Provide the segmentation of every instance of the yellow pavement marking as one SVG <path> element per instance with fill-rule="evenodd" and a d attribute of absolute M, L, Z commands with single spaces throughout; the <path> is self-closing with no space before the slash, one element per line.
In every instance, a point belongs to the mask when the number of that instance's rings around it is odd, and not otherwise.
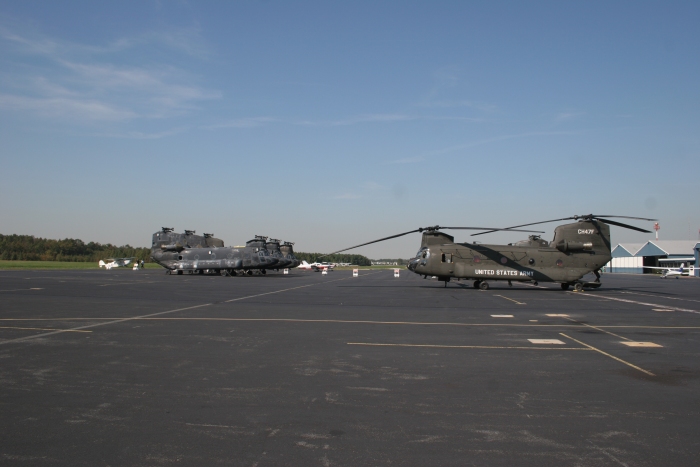
<path fill-rule="evenodd" d="M 16 327 L 4 326 L 0 326 L 0 329 L 8 329 L 25 330 L 29 330 L 52 331 L 62 331 L 61 329 L 49 328 L 45 328 L 23 327 Z M 72 329 L 70 330 L 65 330 L 65 332 L 80 332 L 89 333 L 93 331 L 81 330 L 76 330 Z"/>
<path fill-rule="evenodd" d="M 467 345 L 448 345 L 426 344 L 403 344 L 381 343 L 366 343 L 348 342 L 347 345 L 367 346 L 388 347 L 406 347 L 439 348 L 471 349 L 509 349 L 532 350 L 577 350 L 588 351 L 593 349 L 575 347 L 566 347 L 562 348 L 558 347 L 535 347 L 513 346 L 489 346 Z"/>
<path fill-rule="evenodd" d="M 628 341 L 631 341 L 631 339 L 618 335 L 609 331 L 607 331 L 598 327 L 590 325 L 586 323 L 581 322 L 571 318 L 567 317 L 566 319 L 570 321 L 575 322 L 579 324 L 608 334 Z"/>
<path fill-rule="evenodd" d="M 36 290 L 43 290 L 43 288 L 24 288 L 22 289 L 10 289 L 0 290 L 0 292 L 11 292 L 17 291 Z"/>
<path fill-rule="evenodd" d="M 268 318 L 225 318 L 203 317 L 151 317 L 154 315 L 147 315 L 133 318 L 105 317 L 36 318 L 0 318 L 0 322 L 31 321 L 106 321 L 115 322 L 119 320 L 170 321 L 220 321 L 243 322 L 284 322 L 317 323 L 362 324 L 403 325 L 429 326 L 484 327 L 529 327 L 552 328 L 580 328 L 580 325 L 568 324 L 528 324 L 510 323 L 506 321 L 495 323 L 468 323 L 446 322 L 411 322 L 389 321 L 353 320 L 327 319 Z M 600 325 L 599 328 L 638 329 L 670 330 L 675 329 L 700 330 L 700 326 L 659 326 L 637 325 Z M 164 313 L 187 310 L 188 308 L 163 312 Z M 211 304 L 204 304 L 192 308 L 213 305 Z"/>
<path fill-rule="evenodd" d="M 497 296 L 513 302 L 519 305 L 526 305 L 526 303 L 523 303 L 507 297 L 506 296 L 498 295 L 494 294 L 494 296 Z"/>
<path fill-rule="evenodd" d="M 574 341 L 589 348 L 590 349 L 602 354 L 622 363 L 651 376 L 656 376 L 656 375 L 633 364 L 621 359 L 601 350 L 587 344 L 571 337 L 563 333 L 559 334 Z"/>
<path fill-rule="evenodd" d="M 620 343 L 631 347 L 651 347 L 660 348 L 664 346 L 650 342 L 642 342 L 628 341 L 626 342 L 622 342 Z"/>

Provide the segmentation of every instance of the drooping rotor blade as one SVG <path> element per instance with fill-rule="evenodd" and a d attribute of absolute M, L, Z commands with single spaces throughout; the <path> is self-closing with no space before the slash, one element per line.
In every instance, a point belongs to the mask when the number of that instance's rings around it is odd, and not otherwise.
<path fill-rule="evenodd" d="M 596 219 L 605 223 L 608 224 L 617 226 L 645 233 L 651 233 L 651 231 L 643 229 L 637 227 L 622 223 L 598 217 Z"/>
<path fill-rule="evenodd" d="M 552 222 L 568 220 L 588 219 L 590 220 L 597 219 L 612 225 L 616 225 L 638 231 L 648 233 L 650 232 L 639 228 L 603 219 L 604 216 L 606 218 L 611 217 L 633 219 L 651 221 L 655 221 L 658 219 L 652 219 L 628 216 L 606 215 L 603 216 L 590 214 L 588 215 L 577 215 L 563 218 L 544 221 L 519 225 L 507 228 L 504 230 L 508 230 L 516 228 Z M 472 236 L 476 236 L 492 232 L 496 230 L 491 230 L 472 234 Z"/>
<path fill-rule="evenodd" d="M 419 232 L 426 229 L 421 228 L 387 237 L 375 240 L 354 246 L 347 248 L 331 253 L 319 256 L 318 259 L 323 257 L 328 256 L 342 252 L 352 249 L 371 244 L 399 237 L 413 233 Z"/>
<path fill-rule="evenodd" d="M 637 217 L 626 216 L 612 215 L 591 215 L 592 218 L 603 220 L 599 218 L 612 218 L 610 217 L 617 218 L 622 218 L 640 220 L 650 221 L 654 222 L 658 221 L 658 219 L 654 219 Z M 603 221 L 607 223 L 609 222 L 607 221 Z M 586 217 L 584 216 L 578 216 L 581 217 Z"/>
<path fill-rule="evenodd" d="M 489 232 L 500 231 L 512 231 L 517 232 L 538 233 L 545 233 L 542 231 L 520 230 L 516 230 L 513 228 L 503 228 L 481 227 L 440 227 L 440 229 L 464 230 L 488 230 Z"/>
<path fill-rule="evenodd" d="M 572 220 L 582 216 L 573 216 L 569 217 L 538 222 L 519 225 L 510 227 L 503 229 L 494 229 L 483 232 L 475 233 L 470 236 L 475 236 L 490 233 L 499 230 L 510 230 L 522 227 L 546 223 L 567 220 Z"/>

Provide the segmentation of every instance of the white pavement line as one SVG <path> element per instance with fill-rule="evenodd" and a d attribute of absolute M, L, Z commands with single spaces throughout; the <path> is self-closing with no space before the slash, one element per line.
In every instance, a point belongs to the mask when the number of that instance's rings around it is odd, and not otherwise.
<path fill-rule="evenodd" d="M 0 341 L 0 345 L 4 344 L 21 342 L 50 336 L 67 332 L 91 328 L 130 321 L 149 318 L 166 314 L 195 309 L 213 305 L 216 303 L 207 303 L 199 305 L 160 312 L 144 315 L 119 319 L 88 325 L 73 328 L 34 335 L 21 338 Z M 344 278 L 331 281 L 320 282 L 313 284 L 263 293 L 225 301 L 224 303 L 243 300 L 302 288 L 316 285 L 345 280 L 350 278 Z"/>
<path fill-rule="evenodd" d="M 427 344 L 409 344 L 387 343 L 376 343 L 348 342 L 347 345 L 383 347 L 405 347 L 428 348 L 462 349 L 507 349 L 530 350 L 576 350 L 583 351 L 596 350 L 592 348 L 568 347 L 534 347 L 512 346 L 490 346 L 468 345 L 449 345 Z"/>
<path fill-rule="evenodd" d="M 57 331 L 61 329 L 51 328 L 44 328 L 24 327 L 23 327 L 0 326 L 0 329 L 23 330 L 30 330 L 53 331 Z M 74 329 L 70 329 L 68 330 L 64 330 L 62 331 L 69 332 L 78 332 L 89 333 L 93 331 L 78 330 Z"/>
<path fill-rule="evenodd" d="M 628 362 L 612 355 L 599 349 L 571 337 L 563 333 L 559 334 L 589 348 L 597 352 L 602 354 L 631 367 L 651 376 L 657 376 L 650 372 Z"/>
<path fill-rule="evenodd" d="M 506 297 L 502 295 L 495 295 L 493 296 L 497 296 L 513 302 L 519 305 L 526 305 L 526 303 L 520 302 L 515 300 L 508 297 Z"/>
<path fill-rule="evenodd" d="M 67 332 L 102 326 L 150 317 L 187 310 L 199 308 L 212 305 L 211 303 L 188 307 L 145 315 L 120 319 L 82 326 L 69 329 L 45 333 L 14 339 L 0 341 L 0 345 L 4 344 L 20 342 L 46 337 Z"/>
<path fill-rule="evenodd" d="M 44 290 L 41 288 L 24 288 L 22 289 L 12 289 L 0 290 L 0 292 L 12 292 L 18 291 L 37 290 Z"/>
<path fill-rule="evenodd" d="M 606 330 L 602 329 L 598 327 L 587 324 L 571 318 L 569 317 L 564 318 L 570 321 L 574 322 L 593 329 L 600 331 L 627 341 L 631 341 L 632 340 Z"/>
<path fill-rule="evenodd" d="M 344 278 L 340 279 L 336 279 L 334 280 L 305 285 L 281 290 L 269 292 L 261 294 L 233 299 L 227 300 L 223 303 L 228 303 L 267 295 L 275 294 L 288 291 L 309 287 L 314 286 L 320 284 L 325 284 L 340 281 L 346 280 L 349 278 Z"/>
<path fill-rule="evenodd" d="M 700 300 L 688 299 L 675 297 L 671 297 L 656 295 L 642 293 L 636 292 L 620 292 L 626 294 L 639 295 L 657 298 L 670 300 L 687 301 L 700 303 Z"/>
<path fill-rule="evenodd" d="M 642 302 L 631 300 L 606 296 L 598 294 L 593 295 L 588 293 L 582 292 L 578 292 L 577 295 L 582 296 L 593 298 L 597 298 L 641 305 L 667 309 L 677 311 L 687 312 L 691 313 L 700 314 L 700 311 L 676 307 L 668 306 L 661 305 L 656 303 L 652 303 Z"/>
<path fill-rule="evenodd" d="M 533 344 L 548 344 L 565 345 L 565 342 L 562 341 L 558 339 L 527 339 Z"/>

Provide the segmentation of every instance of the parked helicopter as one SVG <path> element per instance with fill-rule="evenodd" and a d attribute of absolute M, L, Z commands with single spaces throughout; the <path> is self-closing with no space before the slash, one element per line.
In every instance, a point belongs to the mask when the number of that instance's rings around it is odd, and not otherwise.
<path fill-rule="evenodd" d="M 586 288 L 597 288 L 601 286 L 599 269 L 611 259 L 610 225 L 647 233 L 652 232 L 606 218 L 612 217 L 652 221 L 656 219 L 621 216 L 588 214 L 526 224 L 500 229 L 469 227 L 444 227 L 436 226 L 417 229 L 365 243 L 331 253 L 332 254 L 418 232 L 422 233 L 421 247 L 414 258 L 410 259 L 407 268 L 425 278 L 435 276 L 446 285 L 452 278 L 474 280 L 473 286 L 482 290 L 489 289 L 489 281 L 506 281 L 512 287 L 512 281 L 531 282 L 537 285 L 539 281 L 560 283 L 563 290 L 567 290 L 572 285 L 577 292 Z M 548 242 L 535 235 L 514 244 L 503 245 L 468 243 L 454 243 L 454 237 L 438 230 L 445 229 L 484 230 L 474 235 L 498 231 L 513 231 L 517 228 L 564 220 L 576 220 L 576 222 L 558 226 L 555 230 L 553 241 Z M 592 272 L 597 276 L 594 282 L 582 281 L 583 276 Z"/>
<path fill-rule="evenodd" d="M 287 267 L 291 269 L 297 267 L 301 263 L 299 259 L 294 255 L 293 247 L 294 243 L 292 242 L 285 242 L 280 245 L 280 250 L 284 257 L 291 262 Z"/>
<path fill-rule="evenodd" d="M 265 247 L 265 242 L 267 237 L 257 236 L 242 247 L 225 247 L 223 241 L 213 237 L 213 234 L 196 235 L 194 231 L 187 231 L 183 234 L 175 233 L 173 228 L 163 228 L 161 231 L 154 233 L 152 239 L 151 257 L 153 261 L 165 268 L 169 274 L 176 270 L 177 275 L 185 272 L 202 274 L 206 271 L 231 276 L 240 273 L 250 275 L 255 271 L 265 274 L 267 269 L 273 268 L 279 262 L 277 258 L 273 258 Z"/>

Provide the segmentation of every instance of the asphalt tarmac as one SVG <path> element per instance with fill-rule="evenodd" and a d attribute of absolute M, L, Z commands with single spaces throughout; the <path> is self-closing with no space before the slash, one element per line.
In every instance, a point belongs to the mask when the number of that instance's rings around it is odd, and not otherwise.
<path fill-rule="evenodd" d="M 141 466 L 185 465 L 200 466 L 542 466 L 700 466 L 700 279 L 661 279 L 653 276 L 603 275 L 603 288 L 588 292 L 563 292 L 557 284 L 534 285 L 494 283 L 489 291 L 473 290 L 471 283 L 453 282 L 446 287 L 403 270 L 397 279 L 391 271 L 363 271 L 354 279 L 350 271 L 280 273 L 262 277 L 167 276 L 161 271 L 0 271 L 0 465 Z"/>

